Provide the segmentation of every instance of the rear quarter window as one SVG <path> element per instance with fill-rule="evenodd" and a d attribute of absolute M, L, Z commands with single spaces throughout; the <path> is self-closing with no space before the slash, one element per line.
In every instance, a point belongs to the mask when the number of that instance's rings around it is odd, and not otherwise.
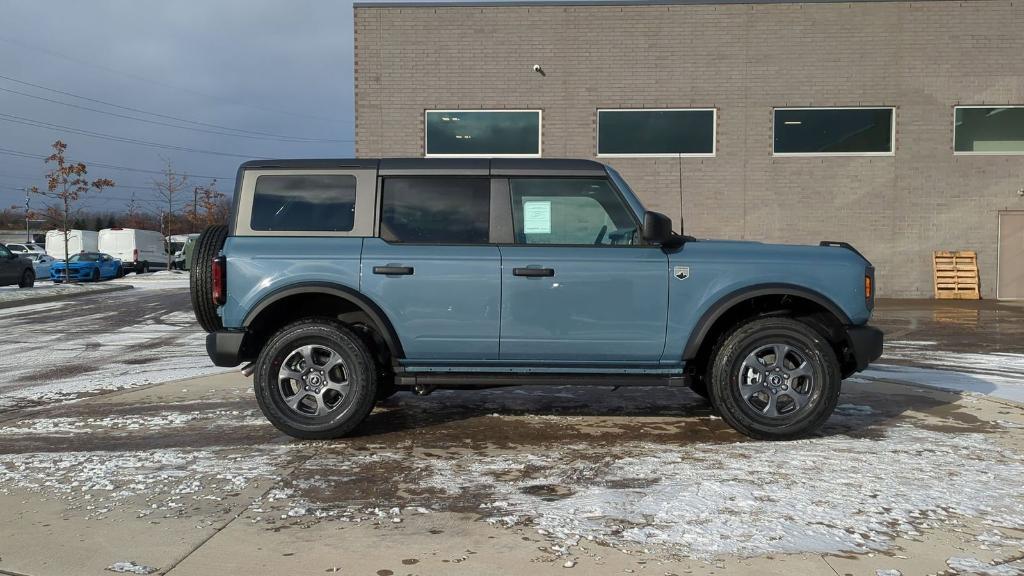
<path fill-rule="evenodd" d="M 349 232 L 354 228 L 356 192 L 356 177 L 351 175 L 260 175 L 256 181 L 249 228 L 256 231 L 308 231 Z"/>

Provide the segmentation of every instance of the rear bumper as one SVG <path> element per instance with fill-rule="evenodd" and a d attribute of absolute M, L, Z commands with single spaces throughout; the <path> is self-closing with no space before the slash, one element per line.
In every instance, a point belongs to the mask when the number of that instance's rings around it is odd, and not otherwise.
<path fill-rule="evenodd" d="M 214 365 L 222 367 L 234 367 L 239 365 L 242 361 L 242 349 L 246 333 L 242 331 L 220 331 L 207 334 L 206 340 L 206 348 L 209 356 Z"/>
<path fill-rule="evenodd" d="M 852 358 L 854 362 L 854 371 L 862 371 L 872 362 L 878 359 L 882 355 L 884 337 L 882 331 L 872 326 L 853 326 L 846 329 Z"/>

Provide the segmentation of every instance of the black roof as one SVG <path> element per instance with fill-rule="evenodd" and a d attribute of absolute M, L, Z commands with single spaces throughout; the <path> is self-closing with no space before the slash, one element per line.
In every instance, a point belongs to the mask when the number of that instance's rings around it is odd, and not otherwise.
<path fill-rule="evenodd" d="M 239 169 L 333 169 L 346 168 L 377 169 L 380 175 L 474 175 L 481 176 L 494 175 L 499 176 L 522 175 L 571 175 L 582 176 L 606 174 L 605 166 L 599 162 L 583 159 L 534 158 L 399 158 L 365 159 L 307 159 L 255 160 L 243 163 Z"/>
<path fill-rule="evenodd" d="M 621 6 L 644 5 L 718 5 L 741 4 L 779 4 L 858 3 L 881 2 L 899 3 L 943 1 L 950 0 L 528 0 L 512 1 L 490 0 L 470 0 L 466 1 L 427 1 L 423 2 L 405 1 L 376 1 L 354 2 L 354 8 L 426 8 L 449 7 L 502 7 L 557 6 Z"/>

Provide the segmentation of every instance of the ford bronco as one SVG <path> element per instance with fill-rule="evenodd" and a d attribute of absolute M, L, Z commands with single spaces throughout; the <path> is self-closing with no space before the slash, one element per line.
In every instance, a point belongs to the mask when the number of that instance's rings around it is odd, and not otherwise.
<path fill-rule="evenodd" d="M 217 366 L 238 366 L 253 376 L 257 400 L 265 416 L 284 433 L 301 438 L 336 438 L 351 432 L 371 411 L 375 402 L 403 389 L 425 395 L 438 388 L 473 388 L 533 384 L 620 386 L 687 385 L 704 397 L 735 430 L 758 439 L 787 439 L 811 434 L 829 418 L 839 398 L 841 381 L 881 355 L 883 333 L 867 324 L 873 308 L 874 268 L 858 251 L 843 242 L 822 242 L 820 246 L 773 245 L 746 241 L 699 240 L 674 233 L 669 217 L 646 209 L 615 169 L 594 161 L 546 159 L 414 159 L 284 160 L 247 162 L 239 168 L 229 225 L 209 227 L 198 240 L 190 293 L 197 320 L 207 332 L 207 352 Z"/>

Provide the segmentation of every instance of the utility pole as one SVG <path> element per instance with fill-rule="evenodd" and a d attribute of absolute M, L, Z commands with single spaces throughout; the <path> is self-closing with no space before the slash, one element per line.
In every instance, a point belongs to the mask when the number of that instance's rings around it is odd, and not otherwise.
<path fill-rule="evenodd" d="M 198 222 L 198 218 L 197 207 L 198 200 L 199 186 L 195 186 L 194 189 L 193 215 L 192 224 L 192 232 L 195 233 Z"/>
<path fill-rule="evenodd" d="M 34 242 L 30 232 L 30 224 L 29 220 L 30 216 L 30 188 L 23 188 L 25 195 L 25 214 L 26 236 L 26 242 L 30 243 Z"/>

